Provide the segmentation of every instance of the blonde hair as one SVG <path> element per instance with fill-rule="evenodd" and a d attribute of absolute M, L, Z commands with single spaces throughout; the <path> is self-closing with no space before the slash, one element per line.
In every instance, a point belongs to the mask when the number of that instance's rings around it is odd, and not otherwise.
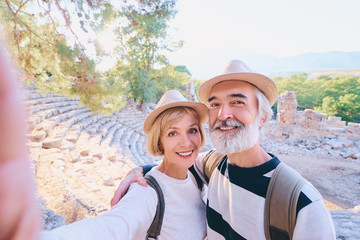
<path fill-rule="evenodd" d="M 146 143 L 148 153 L 154 156 L 163 156 L 164 152 L 161 146 L 160 138 L 163 131 L 169 128 L 172 124 L 180 119 L 184 114 L 189 113 L 193 114 L 197 118 L 199 127 L 199 131 L 201 136 L 201 147 L 205 146 L 205 141 L 206 141 L 203 127 L 201 123 L 200 124 L 200 119 L 198 113 L 194 109 L 187 107 L 174 107 L 167 110 L 163 112 L 157 117 L 147 135 L 147 145 Z"/>

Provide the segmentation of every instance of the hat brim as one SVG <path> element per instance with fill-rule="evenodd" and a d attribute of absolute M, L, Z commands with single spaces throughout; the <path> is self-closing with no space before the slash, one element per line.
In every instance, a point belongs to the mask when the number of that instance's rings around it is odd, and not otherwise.
<path fill-rule="evenodd" d="M 179 101 L 180 102 L 175 102 L 167 104 L 157 108 L 148 115 L 144 122 L 143 129 L 144 133 L 147 134 L 151 128 L 153 124 L 159 115 L 165 111 L 171 108 L 178 107 L 188 107 L 194 109 L 197 113 L 200 119 L 199 119 L 201 124 L 207 123 L 206 122 L 208 118 L 208 110 L 207 106 L 201 103 L 197 102 Z"/>
<path fill-rule="evenodd" d="M 249 83 L 257 87 L 261 91 L 262 91 L 267 98 L 271 106 L 276 102 L 278 93 L 278 89 L 276 83 L 271 79 L 261 74 L 255 73 L 233 73 L 229 74 L 220 75 L 204 82 L 199 88 L 198 93 L 200 101 L 209 106 L 208 100 L 210 96 L 210 93 L 213 87 L 217 84 L 224 81 L 229 81 L 233 80 L 244 81 Z"/>

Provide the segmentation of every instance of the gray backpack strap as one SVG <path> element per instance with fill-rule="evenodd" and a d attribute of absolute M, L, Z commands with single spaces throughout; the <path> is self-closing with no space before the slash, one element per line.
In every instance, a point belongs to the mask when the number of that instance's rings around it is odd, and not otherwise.
<path fill-rule="evenodd" d="M 270 181 L 267 191 L 265 203 L 264 218 L 264 225 L 265 235 L 267 240 L 273 239 L 280 240 L 285 240 L 292 239 L 296 221 L 296 209 L 299 196 L 306 181 L 302 176 L 290 167 L 283 163 L 280 163 L 275 169 Z"/>
<path fill-rule="evenodd" d="M 205 179 L 208 184 L 209 182 L 209 180 L 213 172 L 219 163 L 225 156 L 226 155 L 224 155 L 212 150 L 213 151 L 208 152 L 204 158 L 204 162 L 203 169 Z"/>
<path fill-rule="evenodd" d="M 165 202 L 162 190 L 155 178 L 150 175 L 146 175 L 144 176 L 150 186 L 155 189 L 156 192 L 158 197 L 158 202 L 155 216 L 154 217 L 153 221 L 147 232 L 146 238 L 144 239 L 157 239 L 160 234 L 162 225 L 164 212 L 165 206 Z"/>

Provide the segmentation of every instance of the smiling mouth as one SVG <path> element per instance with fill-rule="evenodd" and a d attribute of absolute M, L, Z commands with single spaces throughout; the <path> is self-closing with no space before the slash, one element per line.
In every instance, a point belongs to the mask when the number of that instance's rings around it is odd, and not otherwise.
<path fill-rule="evenodd" d="M 219 127 L 218 128 L 218 129 L 223 131 L 230 130 L 238 128 L 238 126 L 221 126 Z"/>
<path fill-rule="evenodd" d="M 178 155 L 185 157 L 190 156 L 193 152 L 193 150 L 192 150 L 188 152 L 177 152 Z"/>

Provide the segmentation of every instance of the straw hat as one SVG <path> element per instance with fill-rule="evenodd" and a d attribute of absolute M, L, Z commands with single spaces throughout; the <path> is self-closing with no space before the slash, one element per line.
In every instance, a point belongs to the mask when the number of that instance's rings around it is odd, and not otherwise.
<path fill-rule="evenodd" d="M 276 102 L 277 97 L 278 93 L 278 89 L 276 83 L 271 79 L 261 74 L 256 73 L 252 72 L 250 68 L 243 62 L 239 60 L 231 60 L 227 65 L 223 71 L 222 75 L 217 76 L 211 79 L 206 81 L 199 87 L 198 94 L 201 102 L 208 104 L 208 99 L 211 91 L 214 86 L 219 83 L 224 81 L 233 80 L 238 80 L 247 82 L 257 87 L 261 91 L 262 91 L 267 98 L 271 106 Z"/>
<path fill-rule="evenodd" d="M 156 107 L 147 117 L 144 123 L 143 128 L 144 133 L 148 133 L 154 122 L 161 113 L 168 109 L 175 107 L 188 107 L 193 109 L 197 112 L 200 119 L 200 123 L 203 124 L 207 121 L 208 115 L 208 109 L 204 104 L 197 102 L 192 102 L 187 100 L 179 91 L 175 90 L 170 90 L 163 95 L 159 101 Z"/>

